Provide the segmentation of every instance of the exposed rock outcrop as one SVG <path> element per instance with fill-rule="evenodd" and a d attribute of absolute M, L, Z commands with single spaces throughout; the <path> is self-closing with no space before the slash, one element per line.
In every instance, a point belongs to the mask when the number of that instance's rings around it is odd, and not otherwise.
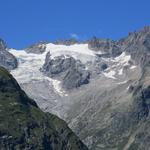
<path fill-rule="evenodd" d="M 42 68 L 41 71 L 47 75 L 51 77 L 60 78 L 58 79 L 62 80 L 62 86 L 67 89 L 71 89 L 79 87 L 84 84 L 85 84 L 89 83 L 90 75 L 89 71 L 85 69 L 85 65 L 80 62 L 82 61 L 76 60 L 70 56 L 63 56 L 65 55 L 58 56 L 54 58 L 51 58 L 51 56 L 49 52 L 48 52 L 46 56 L 45 63 Z"/>
<path fill-rule="evenodd" d="M 9 70 L 11 70 L 17 68 L 18 63 L 16 58 L 14 57 L 16 56 L 14 56 L 10 53 L 9 52 L 7 49 L 6 43 L 2 40 L 0 38 L 0 66 L 2 66 Z"/>
<path fill-rule="evenodd" d="M 45 52 L 46 48 L 45 42 L 41 42 L 36 44 L 35 44 L 27 48 L 26 51 L 28 53 L 41 54 Z"/>
<path fill-rule="evenodd" d="M 102 51 L 102 52 L 107 54 L 109 56 L 115 57 L 121 54 L 122 50 L 120 46 L 119 47 L 118 43 L 112 40 L 108 39 L 99 39 L 95 37 L 94 37 L 90 40 L 89 40 L 88 44 L 90 49 L 97 51 Z"/>
<path fill-rule="evenodd" d="M 132 59 L 136 61 L 136 63 L 141 65 L 141 67 L 142 67 L 148 63 L 150 63 L 150 44 L 149 46 L 150 40 L 150 28 L 148 25 L 146 28 L 145 26 L 142 30 L 130 33 L 128 36 L 129 37 L 124 38 L 119 41 L 119 43 L 121 46 L 123 50 L 124 51 L 125 51 L 131 54 Z"/>

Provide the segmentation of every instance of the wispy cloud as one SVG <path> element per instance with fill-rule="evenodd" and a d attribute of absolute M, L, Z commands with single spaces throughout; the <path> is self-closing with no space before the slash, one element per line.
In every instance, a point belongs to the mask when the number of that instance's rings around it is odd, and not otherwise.
<path fill-rule="evenodd" d="M 72 33 L 70 34 L 71 38 L 79 39 L 79 37 L 76 33 Z"/>

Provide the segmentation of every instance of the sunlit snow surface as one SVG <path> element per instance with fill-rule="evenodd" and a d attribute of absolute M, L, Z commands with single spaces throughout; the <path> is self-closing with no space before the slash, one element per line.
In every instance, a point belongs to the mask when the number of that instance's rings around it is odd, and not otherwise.
<path fill-rule="evenodd" d="M 53 44 L 49 43 L 51 44 L 47 44 L 47 48 L 46 51 L 49 51 L 49 49 L 52 56 L 53 57 L 59 56 L 62 55 L 70 55 L 76 59 L 78 59 L 82 61 L 84 63 L 86 63 L 88 61 L 94 61 L 95 59 L 95 55 L 96 53 L 88 48 L 88 44 L 76 44 L 68 46 L 64 45 L 57 45 Z"/>

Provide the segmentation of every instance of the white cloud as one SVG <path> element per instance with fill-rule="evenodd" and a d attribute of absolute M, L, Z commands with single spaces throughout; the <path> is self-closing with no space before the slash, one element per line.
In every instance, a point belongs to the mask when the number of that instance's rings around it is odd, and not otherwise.
<path fill-rule="evenodd" d="M 79 37 L 76 33 L 72 33 L 70 34 L 71 38 L 79 39 Z"/>

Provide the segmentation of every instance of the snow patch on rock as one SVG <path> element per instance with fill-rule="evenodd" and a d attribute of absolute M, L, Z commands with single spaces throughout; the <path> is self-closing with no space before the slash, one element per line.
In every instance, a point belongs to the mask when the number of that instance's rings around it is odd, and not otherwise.
<path fill-rule="evenodd" d="M 131 66 L 130 69 L 134 69 L 138 66 Z"/>
<path fill-rule="evenodd" d="M 112 70 L 109 72 L 105 72 L 103 73 L 105 77 L 115 79 L 117 78 L 113 76 L 117 73 L 116 72 Z"/>
<path fill-rule="evenodd" d="M 123 73 L 123 68 L 121 68 L 118 72 L 119 75 L 122 75 Z"/>
<path fill-rule="evenodd" d="M 128 65 L 128 63 L 131 58 L 131 56 L 126 54 L 124 51 L 121 55 L 113 59 L 113 62 L 119 62 L 117 63 L 122 64 L 125 65 L 123 66 Z"/>
<path fill-rule="evenodd" d="M 125 84 L 128 82 L 127 80 L 122 82 L 117 83 L 118 85 Z"/>

